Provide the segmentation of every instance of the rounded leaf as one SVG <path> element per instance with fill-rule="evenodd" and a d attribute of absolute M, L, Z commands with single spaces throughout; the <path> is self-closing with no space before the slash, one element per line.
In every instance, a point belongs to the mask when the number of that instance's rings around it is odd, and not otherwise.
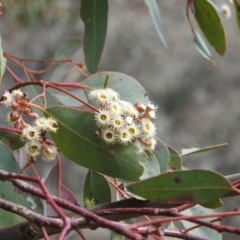
<path fill-rule="evenodd" d="M 159 176 L 147 179 L 136 183 L 130 184 L 127 187 L 128 190 L 134 194 L 149 200 L 153 199 L 157 199 L 160 201 L 168 203 L 203 203 L 215 200 L 225 196 L 225 195 L 233 190 L 230 183 L 222 176 L 219 174 L 211 171 L 205 170 L 189 170 L 187 171 L 178 171 L 166 173 Z"/>
<path fill-rule="evenodd" d="M 134 104 L 138 102 L 142 104 L 148 104 L 149 102 L 148 96 L 146 91 L 144 89 L 139 83 L 138 81 L 127 75 L 121 73 L 113 72 L 102 72 L 89 76 L 83 83 L 83 85 L 90 87 L 83 90 L 85 91 L 87 98 L 89 93 L 89 92 L 94 89 L 103 89 L 105 84 L 106 79 L 108 82 L 107 87 L 112 89 L 116 91 L 120 96 L 122 100 L 128 101 Z M 99 107 L 99 105 L 93 99 L 89 99 L 89 102 L 93 105 L 97 107 Z"/>
<path fill-rule="evenodd" d="M 130 144 L 126 146 L 115 144 L 117 145 L 105 145 L 99 138 L 95 137 L 95 133 L 98 128 L 96 126 L 93 113 L 73 108 L 59 106 L 55 106 L 50 108 L 46 109 L 45 114 L 57 119 L 59 129 L 58 129 L 57 133 L 51 133 L 51 136 L 58 147 L 68 158 L 85 167 L 113 177 L 129 180 L 137 180 L 143 173 L 143 169 L 141 162 L 147 160 L 147 155 L 144 153 L 138 153 L 137 149 L 134 145 Z"/>

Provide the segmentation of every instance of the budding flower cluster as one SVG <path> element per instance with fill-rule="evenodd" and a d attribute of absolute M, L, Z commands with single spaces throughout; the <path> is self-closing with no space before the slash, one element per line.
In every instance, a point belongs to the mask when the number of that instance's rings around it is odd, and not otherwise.
<path fill-rule="evenodd" d="M 15 128 L 19 128 L 20 124 L 19 123 L 22 117 L 21 118 L 22 114 L 23 114 L 27 115 L 33 119 L 35 119 L 39 118 L 38 114 L 30 111 L 32 110 L 29 108 L 28 95 L 27 93 L 23 92 L 19 89 L 16 89 L 11 92 L 7 91 L 4 92 L 0 101 L 0 104 L 2 104 L 6 106 L 7 107 L 11 107 L 12 109 L 12 111 L 7 114 L 7 120 L 9 124 L 14 126 Z"/>
<path fill-rule="evenodd" d="M 21 91 L 17 89 L 11 92 L 7 91 L 4 92 L 0 103 L 8 107 L 12 108 L 11 112 L 7 114 L 7 121 L 16 128 L 22 130 L 21 139 L 25 144 L 23 148 L 26 153 L 31 157 L 35 157 L 41 154 L 43 159 L 47 161 L 55 160 L 57 153 L 57 149 L 55 146 L 47 144 L 45 136 L 47 132 L 56 132 L 58 128 L 57 127 L 57 121 L 52 118 L 39 117 L 37 113 L 31 111 L 29 107 L 28 94 Z M 22 113 L 29 116 L 36 121 L 33 126 L 28 125 L 30 124 L 25 123 L 22 117 Z"/>
<path fill-rule="evenodd" d="M 156 136 L 156 128 L 150 119 L 156 118 L 155 113 L 157 107 L 150 103 L 146 106 L 137 102 L 134 106 L 132 103 L 120 99 L 119 94 L 113 90 L 109 88 L 105 88 L 103 89 L 98 89 L 94 90 L 89 93 L 89 99 L 95 99 L 99 106 L 99 111 L 95 113 L 95 118 L 96 124 L 99 128 L 96 132 L 96 136 L 100 137 L 105 144 L 113 144 L 117 143 L 125 145 L 132 143 L 138 147 L 139 152 L 147 150 L 154 150 L 156 145 L 155 134 Z"/>
<path fill-rule="evenodd" d="M 57 130 L 57 121 L 51 117 L 49 118 L 41 117 L 43 118 L 38 118 L 33 126 L 27 125 L 26 124 L 22 131 L 21 140 L 25 142 L 24 151 L 30 156 L 35 157 L 41 154 L 42 154 L 42 158 L 46 161 L 49 161 L 54 160 L 57 154 L 57 149 L 56 147 L 52 145 L 48 145 L 45 140 L 45 136 L 46 132 L 56 132 Z"/>

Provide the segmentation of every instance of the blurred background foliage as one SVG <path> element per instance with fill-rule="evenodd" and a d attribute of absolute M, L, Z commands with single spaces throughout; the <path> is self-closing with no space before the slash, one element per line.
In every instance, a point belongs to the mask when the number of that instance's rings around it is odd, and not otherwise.
<path fill-rule="evenodd" d="M 169 1 L 158 1 L 159 7 L 167 34 L 172 48 L 172 57 L 167 51 L 162 44 L 152 22 L 148 9 L 143 1 L 135 0 L 110 0 L 109 5 L 108 27 L 105 45 L 98 71 L 115 71 L 124 73 L 131 76 L 139 81 L 147 91 L 150 99 L 159 106 L 155 122 L 157 126 L 159 138 L 180 152 L 182 148 L 203 147 L 227 142 L 230 146 L 210 152 L 183 157 L 183 165 L 189 168 L 199 168 L 216 170 L 225 175 L 240 172 L 239 158 L 240 154 L 240 96 L 239 91 L 240 87 L 239 70 L 240 56 L 239 52 L 240 36 L 238 27 L 236 23 L 233 5 L 223 0 L 214 0 L 215 4 L 219 6 L 228 3 L 232 11 L 232 17 L 228 20 L 222 19 L 226 33 L 228 46 L 224 57 L 220 56 L 209 46 L 216 63 L 215 67 L 198 53 L 193 43 L 193 35 L 188 24 L 185 11 L 186 1 L 173 0 Z M 80 2 L 76 0 L 65 1 L 61 0 L 28 0 L 24 1 L 8 0 L 3 3 L 3 15 L 0 19 L 0 28 L 3 50 L 19 57 L 41 59 L 51 59 L 59 45 L 71 37 L 83 37 L 84 27 L 79 15 L 80 7 Z M 63 183 L 76 193 L 82 206 L 84 201 L 81 197 L 86 170 L 66 160 L 63 163 L 64 175 Z M 48 72 L 38 76 L 39 80 L 54 81 L 79 81 L 86 79 L 69 64 L 57 65 Z M 2 90 L 12 86 L 12 78 L 5 72 L 2 84 Z M 73 54 L 72 58 L 77 61 L 84 61 L 82 45 Z M 46 176 L 50 165 L 42 162 L 35 163 L 40 167 L 39 172 Z M 232 209 L 237 206 L 237 202 L 232 199 L 226 199 L 224 209 Z M 35 70 L 43 69 L 44 65 L 40 63 L 29 63 L 28 66 Z M 19 77 L 26 78 L 18 67 L 9 64 Z M 6 124 L 5 117 L 6 112 L 1 110 L 0 124 Z M 233 225 L 239 225 L 239 220 L 231 218 L 229 223 Z"/>

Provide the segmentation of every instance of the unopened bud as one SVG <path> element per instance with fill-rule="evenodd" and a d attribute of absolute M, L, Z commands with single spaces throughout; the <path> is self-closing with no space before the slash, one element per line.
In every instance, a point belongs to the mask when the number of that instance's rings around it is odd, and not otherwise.
<path fill-rule="evenodd" d="M 150 119 L 155 118 L 156 118 L 156 116 L 154 111 L 149 111 L 148 115 Z"/>
<path fill-rule="evenodd" d="M 29 114 L 31 112 L 30 108 L 24 108 L 23 112 L 26 114 Z"/>
<path fill-rule="evenodd" d="M 95 137 L 98 137 L 102 135 L 102 131 L 103 130 L 99 129 L 95 132 Z"/>
<path fill-rule="evenodd" d="M 38 119 L 39 117 L 40 116 L 36 113 L 29 113 L 28 115 L 33 119 Z"/>
<path fill-rule="evenodd" d="M 22 129 L 22 123 L 21 125 L 20 121 L 16 121 L 14 124 L 14 128 L 18 129 Z"/>
<path fill-rule="evenodd" d="M 13 101 L 12 100 L 11 105 L 12 109 L 16 110 L 17 109 L 19 108 L 19 104 L 17 102 Z"/>
<path fill-rule="evenodd" d="M 144 112 L 146 110 L 146 106 L 144 104 L 140 104 L 138 101 L 134 106 L 140 113 Z"/>
<path fill-rule="evenodd" d="M 149 147 L 153 144 L 152 143 L 151 139 L 143 139 L 141 140 L 143 144 Z"/>
<path fill-rule="evenodd" d="M 42 143 L 42 150 L 47 149 L 49 146 L 44 140 Z"/>
<path fill-rule="evenodd" d="M 19 116 L 19 113 L 17 111 L 13 111 L 10 113 L 10 117 L 13 122 L 17 120 L 18 120 Z"/>

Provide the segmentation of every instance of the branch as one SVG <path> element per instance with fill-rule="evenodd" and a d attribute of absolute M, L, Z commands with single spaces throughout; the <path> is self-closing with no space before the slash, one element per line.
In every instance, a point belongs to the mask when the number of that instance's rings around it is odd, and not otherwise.
<path fill-rule="evenodd" d="M 47 234 L 50 235 L 62 232 L 62 228 L 64 225 L 64 220 L 60 219 L 61 218 L 46 217 L 31 210 L 23 206 L 1 199 L 0 200 L 0 208 L 17 214 L 25 218 L 30 221 L 14 225 L 0 230 L 0 239 L 9 240 L 26 240 L 39 239 L 43 237 L 40 226 L 46 227 Z M 69 229 L 73 230 L 76 228 L 81 229 L 85 228 L 89 228 L 94 229 L 100 226 L 108 228 L 133 240 L 142 240 L 142 237 L 138 234 L 132 232 L 126 228 L 124 224 L 117 223 L 108 221 L 110 220 L 101 219 L 101 217 L 96 216 L 98 223 L 91 222 L 87 220 L 83 217 L 73 218 L 69 218 Z"/>
<path fill-rule="evenodd" d="M 186 233 L 181 232 L 181 231 L 172 230 L 164 229 L 159 230 L 162 232 L 163 236 L 167 236 L 177 238 L 188 240 L 210 240 L 205 238 L 197 236 L 196 236 L 192 234 Z"/>
<path fill-rule="evenodd" d="M 134 227 L 131 224 L 128 229 L 122 224 L 110 221 L 109 220 L 119 221 L 142 215 L 154 215 L 173 216 L 170 221 L 184 219 L 195 223 L 215 229 L 220 232 L 224 231 L 239 234 L 240 230 L 237 228 L 219 225 L 196 219 L 196 218 L 203 217 L 203 215 L 189 217 L 189 216 L 180 215 L 176 208 L 180 205 L 170 204 L 172 205 L 161 203 L 157 200 L 147 201 L 143 201 L 135 199 L 126 199 L 119 201 L 95 206 L 87 210 L 79 207 L 69 202 L 55 196 L 51 196 L 58 206 L 62 207 L 82 216 L 82 218 L 77 218 L 71 219 L 71 229 L 76 228 L 90 228 L 105 227 L 125 236 L 131 239 L 143 239 L 140 235 L 131 231 Z M 58 218 L 53 218 L 45 217 L 30 210 L 22 206 L 0 199 L 0 207 L 4 209 L 18 214 L 31 221 L 19 224 L 6 228 L 0 230 L 0 239 L 11 239 L 18 240 L 27 239 L 25 236 L 27 232 L 38 237 L 34 239 L 39 239 L 38 236 L 43 236 L 39 226 L 47 226 L 46 230 L 49 235 L 57 233 L 61 231 L 61 227 L 63 224 L 63 220 Z M 0 179 L 12 182 L 15 186 L 23 191 L 30 193 L 43 199 L 47 199 L 42 190 L 26 182 L 18 179 L 22 179 L 30 181 L 34 181 L 34 178 L 23 175 L 0 170 Z M 233 215 L 240 214 L 236 212 L 230 212 L 226 213 L 218 213 L 218 216 L 222 216 L 228 214 Z M 147 226 L 153 224 L 155 220 L 148 222 Z M 2 236 L 6 236 L 6 233 L 10 234 L 8 238 L 2 238 Z M 229 180 L 236 181 L 236 174 L 233 179 Z M 13 237 L 15 233 L 20 238 Z M 135 226 L 135 229 L 141 225 Z"/>

